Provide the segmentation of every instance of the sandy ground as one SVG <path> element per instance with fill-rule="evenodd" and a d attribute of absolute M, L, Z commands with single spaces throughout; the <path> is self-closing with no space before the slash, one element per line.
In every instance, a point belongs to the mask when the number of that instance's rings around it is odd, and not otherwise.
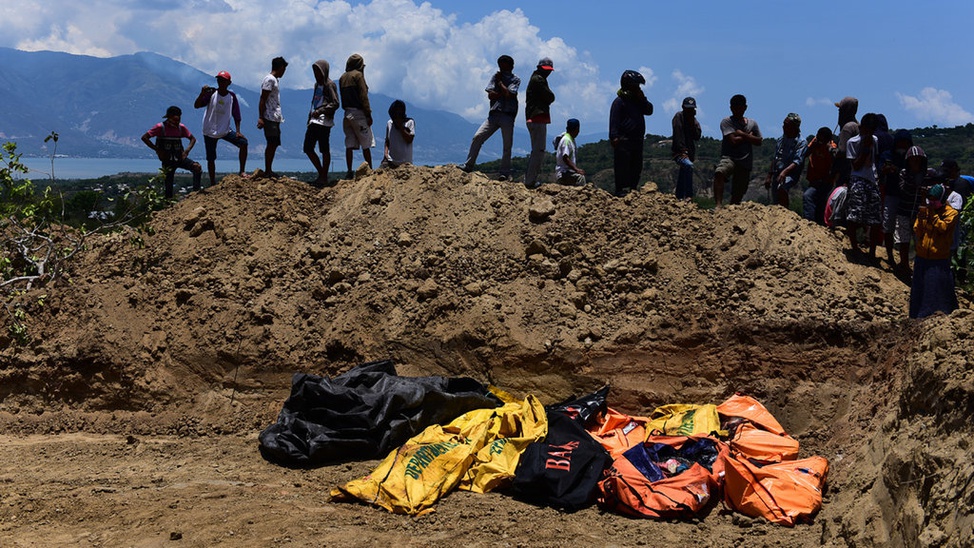
<path fill-rule="evenodd" d="M 974 531 L 974 467 L 969 460 L 974 391 L 970 335 L 974 321 L 968 296 L 954 315 L 915 322 L 905 320 L 908 287 L 888 272 L 888 266 L 849 263 L 842 238 L 781 208 L 748 204 L 706 212 L 647 188 L 622 200 L 592 188 L 543 187 L 538 192 L 441 167 L 382 170 L 322 191 L 290 180 L 248 180 L 232 177 L 161 212 L 153 220 L 154 235 L 118 234 L 96 239 L 66 280 L 19 297 L 33 341 L 26 346 L 0 335 L 0 431 L 5 457 L 0 465 L 0 537 L 14 546 L 297 545 L 474 545 L 551 546 L 580 543 L 614 546 L 701 544 L 715 546 L 970 546 Z M 403 375 L 466 375 L 550 403 L 610 383 L 610 405 L 638 415 L 665 403 L 718 403 L 736 391 L 759 397 L 802 444 L 802 455 L 825 455 L 832 465 L 825 505 L 814 524 L 789 529 L 721 512 L 719 505 L 697 523 L 633 520 L 591 508 L 571 515 L 529 506 L 501 494 L 453 493 L 422 518 L 394 516 L 370 507 L 328 502 L 331 488 L 367 473 L 374 461 L 296 471 L 269 464 L 257 452 L 256 435 L 277 416 L 295 370 L 331 375 L 365 360 L 392 357 Z"/>

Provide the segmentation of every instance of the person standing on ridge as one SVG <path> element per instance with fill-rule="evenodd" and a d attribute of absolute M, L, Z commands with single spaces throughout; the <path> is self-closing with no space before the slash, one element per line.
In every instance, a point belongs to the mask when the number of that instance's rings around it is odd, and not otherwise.
<path fill-rule="evenodd" d="M 488 117 L 478 129 L 473 137 L 466 161 L 460 168 L 466 172 L 472 172 L 482 146 L 499 128 L 502 132 L 503 148 L 500 170 L 500 180 L 505 181 L 510 178 L 511 164 L 511 155 L 513 144 L 514 124 L 518 109 L 517 95 L 521 80 L 513 73 L 514 59 L 506 54 L 497 59 L 498 70 L 493 76 L 485 89 L 490 103 Z"/>
<path fill-rule="evenodd" d="M 639 72 L 632 70 L 625 70 L 620 78 L 620 88 L 610 108 L 609 129 L 609 140 L 613 148 L 614 162 L 615 195 L 621 197 L 636 189 L 638 185 L 643 163 L 643 145 L 646 129 L 644 117 L 653 114 L 653 104 L 649 102 L 640 86 L 645 84 L 645 79 Z"/>
<path fill-rule="evenodd" d="M 246 162 L 248 154 L 248 141 L 241 131 L 241 116 L 239 102 L 234 92 L 228 89 L 231 82 L 231 74 L 225 70 L 216 74 L 217 88 L 210 86 L 204 86 L 195 101 L 194 108 L 206 108 L 203 119 L 202 128 L 210 186 L 216 185 L 215 176 L 215 164 L 218 140 L 224 140 L 238 148 L 239 176 L 246 177 Z M 234 123 L 235 131 L 231 130 L 231 119 Z"/>
<path fill-rule="evenodd" d="M 801 131 L 800 127 L 801 119 L 797 113 L 789 113 L 784 120 L 782 127 L 783 134 L 777 141 L 765 187 L 771 191 L 772 202 L 790 209 L 789 192 L 799 181 L 803 170 L 806 151 L 806 142 L 801 136 Z"/>
<path fill-rule="evenodd" d="M 674 162 L 678 165 L 678 172 L 675 191 L 676 199 L 681 200 L 692 200 L 694 194 L 693 185 L 693 162 L 695 161 L 696 143 L 702 136 L 700 122 L 695 118 L 696 110 L 696 102 L 694 97 L 685 97 L 682 103 L 682 110 L 674 115 L 672 122 L 672 150 Z"/>
<path fill-rule="evenodd" d="M 958 308 L 958 301 L 956 296 L 954 276 L 950 268 L 951 243 L 954 237 L 955 225 L 959 220 L 957 211 L 945 202 L 945 189 L 943 184 L 935 184 L 927 191 L 926 204 L 920 207 L 914 227 L 916 235 L 916 254 L 914 265 L 909 304 L 909 318 L 923 318 L 938 312 L 949 314 Z"/>
<path fill-rule="evenodd" d="M 858 107 L 858 98 L 847 96 L 838 102 L 834 103 L 838 110 L 838 121 L 837 125 L 839 129 L 836 160 L 837 186 L 848 186 L 850 182 L 851 167 L 847 157 L 847 144 L 849 139 L 859 134 L 859 124 L 856 118 Z"/>
<path fill-rule="evenodd" d="M 337 86 L 329 77 L 330 65 L 326 60 L 321 59 L 315 62 L 312 66 L 315 83 L 303 146 L 303 150 L 318 173 L 314 186 L 321 188 L 328 185 L 328 173 L 330 165 L 330 132 L 334 124 L 334 116 L 339 106 L 339 100 Z M 320 161 L 315 150 L 316 143 L 321 156 Z"/>
<path fill-rule="evenodd" d="M 723 118 L 720 125 L 722 135 L 721 152 L 721 159 L 716 167 L 713 182 L 713 192 L 717 208 L 722 206 L 725 183 L 729 176 L 732 181 L 730 204 L 740 204 L 748 188 L 753 164 L 753 146 L 761 146 L 763 139 L 757 122 L 744 116 L 747 109 L 747 102 L 744 95 L 738 94 L 732 97 L 730 101 L 731 116 Z"/>
<path fill-rule="evenodd" d="M 364 75 L 365 64 L 362 56 L 358 54 L 353 54 L 347 59 L 345 71 L 340 78 L 339 85 L 342 107 L 345 112 L 343 120 L 343 129 L 345 137 L 345 151 L 347 172 L 346 179 L 354 179 L 354 173 L 352 167 L 353 151 L 358 148 L 362 149 L 363 158 L 371 170 L 373 166 L 371 150 L 375 145 L 374 135 L 372 131 L 373 119 L 368 93 L 368 87 Z"/>
<path fill-rule="evenodd" d="M 531 152 L 528 162 L 524 183 L 529 188 L 535 188 L 540 185 L 538 181 L 538 176 L 541 169 L 545 154 L 547 126 L 551 122 L 550 115 L 550 105 L 555 101 L 555 95 L 550 89 L 547 79 L 553 70 L 553 61 L 549 58 L 545 57 L 539 60 L 537 67 L 530 79 L 526 91 L 525 109 L 526 125 L 531 139 Z"/>
<path fill-rule="evenodd" d="M 261 92 L 258 109 L 259 117 L 257 124 L 258 129 L 263 129 L 266 141 L 264 177 L 278 177 L 273 171 L 273 163 L 277 148 L 281 145 L 281 132 L 280 125 L 284 120 L 281 107 L 279 80 L 284 75 L 288 64 L 283 57 L 277 57 L 272 60 L 272 70 L 263 80 L 261 84 Z"/>
<path fill-rule="evenodd" d="M 803 194 L 803 218 L 825 227 L 825 206 L 833 187 L 835 176 L 833 168 L 836 151 L 836 145 L 833 139 L 832 131 L 826 127 L 821 127 L 806 148 L 806 156 L 808 160 L 808 168 L 806 174 L 808 187 Z"/>
<path fill-rule="evenodd" d="M 175 196 L 173 186 L 175 171 L 178 167 L 193 172 L 193 191 L 201 191 L 201 183 L 202 169 L 199 163 L 193 161 L 188 158 L 189 153 L 196 144 L 196 139 L 185 125 L 181 124 L 181 109 L 176 106 L 169 106 L 164 117 L 164 122 L 158 123 L 141 136 L 141 140 L 151 149 L 155 151 L 162 164 L 165 175 L 165 199 L 171 199 Z M 188 148 L 183 148 L 182 139 L 189 139 Z M 153 144 L 152 138 L 156 139 Z"/>
<path fill-rule="evenodd" d="M 850 162 L 851 169 L 848 196 L 847 228 L 853 257 L 862 255 L 857 232 L 860 227 L 867 227 L 868 253 L 866 260 L 875 261 L 875 250 L 878 239 L 878 234 L 882 221 L 881 216 L 882 202 L 878 185 L 878 172 L 876 163 L 878 156 L 878 139 L 874 134 L 879 122 L 876 114 L 870 113 L 864 115 L 859 126 L 859 134 L 847 141 L 846 156 Z"/>

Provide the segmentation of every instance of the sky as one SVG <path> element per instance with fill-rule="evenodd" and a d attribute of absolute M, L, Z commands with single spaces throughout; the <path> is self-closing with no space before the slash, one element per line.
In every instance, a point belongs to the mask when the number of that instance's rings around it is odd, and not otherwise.
<path fill-rule="evenodd" d="M 640 70 L 647 82 L 643 89 L 657 111 L 647 119 L 647 132 L 669 136 L 672 117 L 685 96 L 695 96 L 704 134 L 716 138 L 731 96 L 740 92 L 748 98 L 747 116 L 756 119 L 765 137 L 780 137 L 782 120 L 791 111 L 801 115 L 804 135 L 837 124 L 836 102 L 848 95 L 859 98 L 859 113 L 885 113 L 891 129 L 930 126 L 950 127 L 974 122 L 974 55 L 970 55 L 974 2 L 962 0 L 828 2 L 703 0 L 698 2 L 535 0 L 528 2 L 449 0 L 374 0 L 370 1 L 260 0 L 5 0 L 0 7 L 0 45 L 28 51 L 48 50 L 104 57 L 151 51 L 186 63 L 211 74 L 228 69 L 235 83 L 256 91 L 274 56 L 284 56 L 290 64 L 281 86 L 305 90 L 314 84 L 310 65 L 320 57 L 329 60 L 336 81 L 349 55 L 359 52 L 365 59 L 369 88 L 421 107 L 448 110 L 479 124 L 489 107 L 484 90 L 501 54 L 512 55 L 523 90 L 540 57 L 551 57 L 555 70 L 548 81 L 557 98 L 552 107 L 552 124 L 558 126 L 571 117 L 581 120 L 583 134 L 607 131 L 609 107 L 624 69 Z"/>

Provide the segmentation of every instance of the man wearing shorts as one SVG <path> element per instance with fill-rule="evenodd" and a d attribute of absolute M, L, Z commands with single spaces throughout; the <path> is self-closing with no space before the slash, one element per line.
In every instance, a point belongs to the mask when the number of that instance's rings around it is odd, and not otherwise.
<path fill-rule="evenodd" d="M 723 137 L 721 147 L 721 158 L 714 173 L 713 190 L 716 204 L 719 208 L 723 204 L 724 186 L 729 176 L 732 180 L 731 204 L 739 204 L 748 188 L 753 161 L 752 147 L 762 145 L 762 137 L 757 122 L 744 116 L 747 106 L 746 98 L 739 94 L 733 96 L 730 101 L 731 116 L 725 118 L 719 123 Z"/>
<path fill-rule="evenodd" d="M 806 144 L 800 133 L 801 117 L 795 113 L 789 113 L 783 122 L 783 136 L 777 140 L 771 166 L 765 186 L 772 192 L 772 202 L 789 209 L 789 192 L 797 183 L 800 179 L 804 164 L 806 149 Z"/>
<path fill-rule="evenodd" d="M 345 136 L 347 179 L 353 179 L 352 162 L 354 149 L 362 148 L 363 160 L 372 168 L 371 148 L 375 146 L 374 136 L 371 127 L 373 123 L 372 113 L 368 96 L 368 88 L 364 75 L 365 62 L 361 55 L 353 54 L 347 60 L 345 73 L 340 77 L 339 84 L 342 107 L 344 111 L 343 128 Z"/>
<path fill-rule="evenodd" d="M 265 151 L 265 164 L 264 177 L 276 177 L 272 167 L 275 154 L 277 149 L 281 144 L 281 135 L 280 124 L 284 121 L 280 101 L 279 79 L 284 75 L 288 64 L 283 57 L 277 57 L 272 60 L 272 70 L 263 80 L 261 86 L 261 94 L 259 102 L 259 117 L 257 125 L 258 129 L 263 129 L 267 145 Z"/>
<path fill-rule="evenodd" d="M 241 117 L 238 99 L 234 93 L 228 89 L 231 82 L 231 74 L 226 71 L 222 71 L 216 75 L 217 89 L 210 86 L 204 86 L 194 104 L 197 109 L 206 107 L 202 124 L 208 172 L 211 187 L 215 184 L 215 165 L 217 145 L 218 141 L 222 139 L 238 148 L 239 174 L 244 177 L 246 172 L 245 166 L 248 152 L 248 141 L 241 131 L 240 123 Z M 235 131 L 231 131 L 231 119 L 234 123 Z"/>

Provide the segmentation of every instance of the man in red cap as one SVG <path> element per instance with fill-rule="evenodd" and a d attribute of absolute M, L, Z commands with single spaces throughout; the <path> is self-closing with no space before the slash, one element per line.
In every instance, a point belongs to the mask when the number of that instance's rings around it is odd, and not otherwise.
<path fill-rule="evenodd" d="M 231 74 L 226 71 L 222 71 L 216 75 L 217 88 L 204 85 L 193 106 L 198 109 L 206 107 L 202 123 L 210 187 L 215 184 L 215 166 L 217 142 L 222 139 L 239 148 L 239 174 L 245 177 L 248 148 L 248 141 L 241 131 L 240 123 L 241 117 L 238 99 L 234 93 L 228 89 L 231 82 Z M 235 131 L 231 130 L 231 119 L 234 123 Z"/>

